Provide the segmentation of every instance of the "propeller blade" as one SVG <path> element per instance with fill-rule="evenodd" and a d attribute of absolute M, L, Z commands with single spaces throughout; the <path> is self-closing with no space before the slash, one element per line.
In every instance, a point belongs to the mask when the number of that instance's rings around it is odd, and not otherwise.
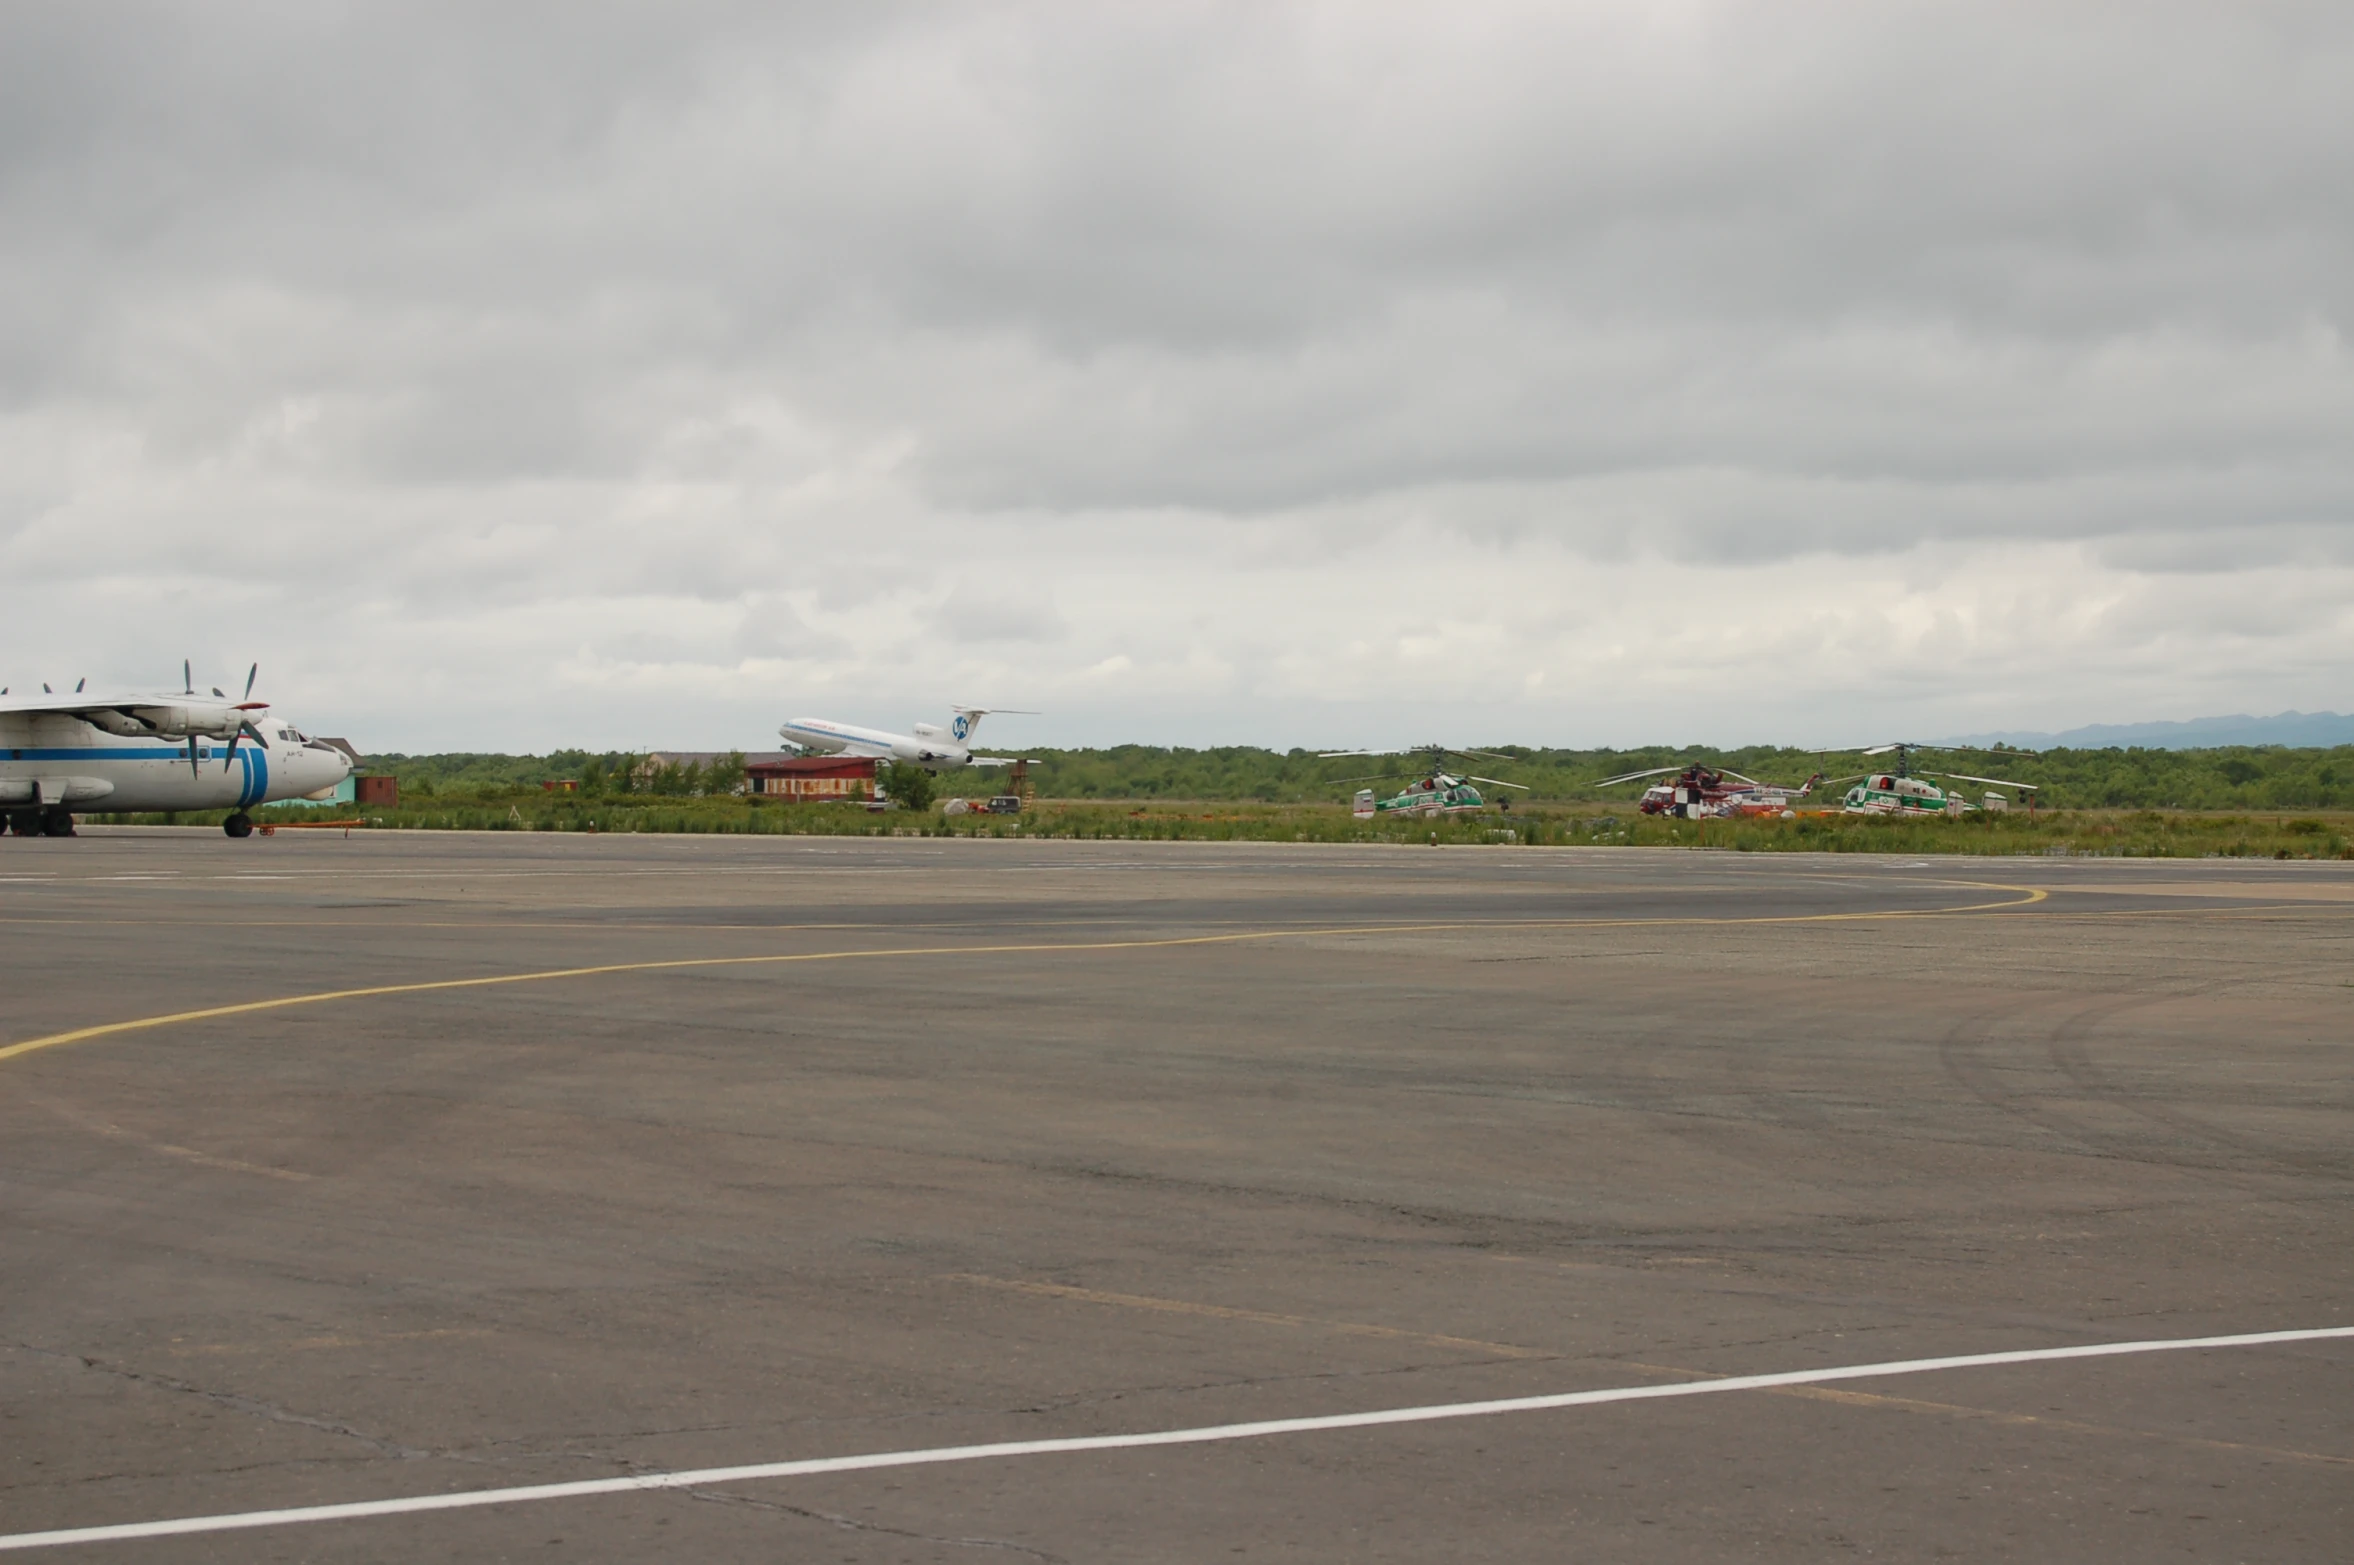
<path fill-rule="evenodd" d="M 192 676 L 192 664 L 190 660 L 184 659 L 184 694 L 194 695 Z"/>
<path fill-rule="evenodd" d="M 250 701 L 255 682 L 258 676 L 258 660 L 249 668 L 249 676 L 246 682 L 242 699 Z"/>
<path fill-rule="evenodd" d="M 1512 761 L 1513 757 L 1490 752 L 1462 749 L 1451 749 L 1444 753 L 1455 755 L 1502 761 Z"/>
<path fill-rule="evenodd" d="M 78 679 L 75 688 L 75 693 L 83 693 L 86 687 L 86 676 Z"/>
<path fill-rule="evenodd" d="M 215 698 L 225 699 L 225 692 L 218 687 L 211 687 L 211 693 Z"/>
<path fill-rule="evenodd" d="M 1466 780 L 1474 782 L 1517 789 L 1521 791 L 1531 791 L 1528 785 L 1523 785 L 1499 779 L 1477 776 L 1468 776 Z"/>
<path fill-rule="evenodd" d="M 1913 747 L 1899 743 L 1892 743 L 1875 746 L 1855 752 L 1867 756 L 1874 756 L 1899 751 Z"/>
<path fill-rule="evenodd" d="M 45 694 L 53 694 L 51 687 L 47 682 L 44 682 L 42 687 Z"/>
<path fill-rule="evenodd" d="M 200 779 L 201 773 L 198 755 L 198 741 L 195 735 L 191 734 L 188 739 L 188 757 L 192 775 Z"/>
<path fill-rule="evenodd" d="M 1392 753 L 1358 749 L 1333 752 L 1318 752 L 1318 758 L 1340 758 Z"/>
<path fill-rule="evenodd" d="M 228 770 L 232 766 L 238 743 L 243 736 L 242 729 L 238 732 L 232 733 L 224 753 L 224 771 Z"/>
<path fill-rule="evenodd" d="M 1684 766 L 1668 766 L 1625 774 L 1598 782 L 1593 786 L 1606 787 L 1647 777 L 1662 775 L 1683 771 Z"/>

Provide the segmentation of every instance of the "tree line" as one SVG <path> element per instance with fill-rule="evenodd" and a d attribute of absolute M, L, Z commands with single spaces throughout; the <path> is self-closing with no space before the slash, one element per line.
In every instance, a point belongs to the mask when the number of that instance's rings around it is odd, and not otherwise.
<path fill-rule="evenodd" d="M 2017 751 L 1920 752 L 1915 769 L 1966 773 L 2037 785 L 2039 800 L 2048 807 L 2194 809 L 2354 808 L 2354 746 L 2307 748 L 2264 746 L 2196 750 L 2063 748 L 2031 756 Z M 1320 758 L 1314 752 L 1237 746 L 1198 749 L 1126 745 L 1103 748 L 1033 750 L 1030 779 L 1039 797 L 1085 800 L 1189 800 L 1282 803 L 1341 802 L 1361 786 L 1392 791 L 1425 774 L 1416 756 Z M 397 775 L 407 795 L 468 797 L 538 789 L 549 781 L 570 780 L 586 795 L 723 796 L 742 788 L 745 760 L 739 751 L 710 763 L 651 765 L 643 754 L 559 750 L 545 756 L 474 754 L 370 756 L 368 769 Z M 1723 750 L 1704 747 L 1575 750 L 1486 745 L 1501 761 L 1455 761 L 1456 766 L 1528 785 L 1530 802 L 1632 801 L 1641 783 L 1601 790 L 1596 784 L 1616 774 L 1697 761 L 1775 783 L 1799 784 L 1818 771 L 1831 779 L 1889 770 L 1893 758 L 1765 746 Z M 987 792 L 999 785 L 1003 774 L 991 771 L 962 791 Z M 1974 798 L 1984 784 L 1961 784 Z"/>

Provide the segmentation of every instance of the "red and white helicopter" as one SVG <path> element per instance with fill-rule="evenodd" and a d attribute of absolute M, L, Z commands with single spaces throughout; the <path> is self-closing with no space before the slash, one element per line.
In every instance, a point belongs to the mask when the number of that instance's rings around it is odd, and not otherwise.
<path fill-rule="evenodd" d="M 1681 766 L 1669 766 L 1624 774 L 1598 782 L 1596 787 L 1610 787 L 1647 778 L 1667 778 L 1648 787 L 1637 804 L 1642 813 L 1692 819 L 1790 817 L 1793 803 L 1806 797 L 1822 778 L 1819 772 L 1798 788 L 1763 783 L 1731 771 L 1696 762 Z"/>

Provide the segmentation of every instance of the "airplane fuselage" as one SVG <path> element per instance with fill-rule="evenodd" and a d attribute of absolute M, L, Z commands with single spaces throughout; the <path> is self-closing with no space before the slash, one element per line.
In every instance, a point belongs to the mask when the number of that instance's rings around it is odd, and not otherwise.
<path fill-rule="evenodd" d="M 63 808 L 76 812 L 242 810 L 331 789 L 351 773 L 350 759 L 343 751 L 310 739 L 285 721 L 266 716 L 255 724 L 263 738 L 242 737 L 231 757 L 227 739 L 196 738 L 193 769 L 188 741 L 115 735 L 71 713 L 0 713 L 0 809 Z"/>
<path fill-rule="evenodd" d="M 975 764 L 971 750 L 940 733 L 906 735 L 855 726 L 818 718 L 792 718 L 780 727 L 780 735 L 788 742 L 804 750 L 829 754 L 846 754 L 918 764 L 933 770 L 956 770 Z"/>

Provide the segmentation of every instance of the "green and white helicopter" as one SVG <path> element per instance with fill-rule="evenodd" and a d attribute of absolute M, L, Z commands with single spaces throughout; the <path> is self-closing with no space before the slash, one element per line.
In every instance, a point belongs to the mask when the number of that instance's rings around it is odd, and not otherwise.
<path fill-rule="evenodd" d="M 1932 778 L 2015 789 L 2027 795 L 2031 808 L 2038 785 L 1991 777 L 1916 770 L 1909 764 L 1914 751 L 1963 751 L 2035 758 L 2034 751 L 1984 751 L 1971 747 L 1895 742 L 1862 749 L 1859 753 L 1868 757 L 1894 753 L 1897 761 L 1890 771 L 1837 779 L 1830 785 L 1853 783 L 1842 800 L 1843 813 L 1914 817 L 1931 816 L 1954 817 L 1981 809 L 2002 810 L 2010 807 L 2007 798 L 1989 792 L 1981 803 L 1968 800 L 1958 789 L 1950 791 L 1923 779 Z"/>
<path fill-rule="evenodd" d="M 1359 789 L 1353 799 L 1353 814 L 1360 821 L 1381 816 L 1429 817 L 1476 813 L 1485 809 L 1487 801 L 1476 784 L 1528 792 L 1527 786 L 1495 778 L 1450 772 L 1445 767 L 1451 757 L 1510 762 L 1512 757 L 1431 745 L 1408 751 L 1357 750 L 1320 753 L 1320 758 L 1363 756 L 1420 755 L 1425 762 L 1419 771 L 1396 771 L 1364 777 L 1336 779 L 1341 784 L 1411 779 L 1401 792 L 1383 798 L 1371 787 Z M 1498 798 L 1498 808 L 1509 810 L 1509 800 Z"/>

